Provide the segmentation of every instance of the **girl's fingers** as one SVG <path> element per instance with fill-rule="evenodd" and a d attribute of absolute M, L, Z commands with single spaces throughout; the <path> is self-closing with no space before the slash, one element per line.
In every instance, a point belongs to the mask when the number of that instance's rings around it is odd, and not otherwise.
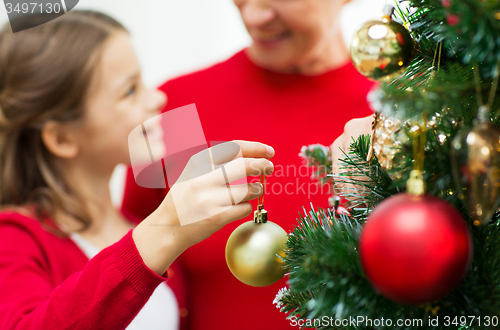
<path fill-rule="evenodd" d="M 197 176 L 194 171 L 191 173 L 189 167 L 185 169 L 181 176 L 184 180 L 179 179 L 176 184 L 187 181 L 193 183 L 193 189 L 212 189 L 215 187 L 221 187 L 246 177 L 250 176 L 269 175 L 274 171 L 274 164 L 265 158 L 258 159 L 248 158 L 239 158 L 222 165 L 217 165 L 211 172 Z M 184 179 L 189 177 L 189 181 Z"/>
<path fill-rule="evenodd" d="M 231 161 L 240 158 L 271 158 L 274 154 L 274 149 L 261 143 L 256 142 L 242 141 L 231 141 L 216 145 L 206 150 L 210 153 L 211 160 L 214 165 L 220 165 Z"/>
<path fill-rule="evenodd" d="M 240 147 L 241 157 L 248 158 L 270 158 L 275 155 L 275 151 L 272 147 L 259 142 L 255 142 L 239 140 L 235 140 L 227 143 L 232 143 L 236 144 Z"/>
<path fill-rule="evenodd" d="M 221 225 L 223 226 L 231 222 L 244 218 L 248 216 L 252 213 L 252 205 L 248 202 L 242 202 L 231 207 L 227 210 L 217 216 L 218 220 L 222 222 Z"/>
<path fill-rule="evenodd" d="M 253 158 L 240 158 L 232 161 L 224 165 L 224 170 L 228 181 L 227 184 L 249 176 L 270 175 L 274 170 L 274 164 L 270 161 L 264 158 L 257 159 Z"/>
<path fill-rule="evenodd" d="M 262 195 L 263 191 L 263 187 L 261 183 L 257 182 L 255 183 L 244 184 L 238 185 L 232 185 L 228 186 L 230 190 L 234 203 L 237 204 L 241 202 L 246 202 L 257 198 Z"/>
<path fill-rule="evenodd" d="M 207 178 L 206 181 L 209 185 L 214 184 L 219 185 L 229 183 L 245 177 L 272 173 L 274 166 L 267 158 L 274 154 L 274 150 L 270 148 L 271 151 L 263 144 L 255 142 L 241 141 L 223 143 L 202 151 L 192 156 L 177 181 L 179 183 L 203 177 Z"/>

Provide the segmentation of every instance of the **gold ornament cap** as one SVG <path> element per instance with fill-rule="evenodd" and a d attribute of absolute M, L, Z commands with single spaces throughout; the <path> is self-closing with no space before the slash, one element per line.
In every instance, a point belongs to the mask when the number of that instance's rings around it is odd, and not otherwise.
<path fill-rule="evenodd" d="M 264 208 L 262 204 L 259 204 L 257 208 L 258 209 L 254 211 L 254 222 L 257 223 L 266 223 L 268 219 L 267 216 L 267 212 Z"/>
<path fill-rule="evenodd" d="M 391 5 L 385 5 L 383 9 L 383 15 L 382 20 L 385 22 L 389 22 L 391 19 L 392 14 L 393 16 L 394 11 L 394 7 Z"/>
<path fill-rule="evenodd" d="M 412 195 L 419 196 L 424 194 L 425 192 L 425 181 L 424 183 L 422 172 L 418 170 L 412 170 L 410 173 L 410 177 L 407 182 L 407 192 Z"/>

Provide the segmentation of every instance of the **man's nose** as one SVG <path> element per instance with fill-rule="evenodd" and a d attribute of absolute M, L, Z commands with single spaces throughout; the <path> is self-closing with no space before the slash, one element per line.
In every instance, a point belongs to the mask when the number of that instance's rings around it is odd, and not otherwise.
<path fill-rule="evenodd" d="M 259 27 L 265 24 L 271 22 L 275 18 L 276 14 L 272 7 L 264 1 L 260 0 L 247 0 L 240 8 L 241 15 L 244 22 L 247 27 Z"/>

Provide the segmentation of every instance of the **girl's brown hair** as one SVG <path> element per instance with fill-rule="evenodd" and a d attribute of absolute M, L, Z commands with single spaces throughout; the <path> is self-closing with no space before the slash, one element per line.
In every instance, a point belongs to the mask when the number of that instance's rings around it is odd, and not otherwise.
<path fill-rule="evenodd" d="M 90 225 L 90 218 L 84 204 L 63 175 L 57 158 L 47 150 L 42 140 L 41 131 L 45 123 L 52 121 L 64 123 L 78 123 L 84 114 L 85 97 L 105 42 L 115 31 L 127 31 L 119 22 L 104 14 L 91 11 L 80 11 L 74 10 L 54 20 L 31 29 L 16 33 L 12 33 L 7 25 L 0 32 L 0 207 L 25 206 L 33 206 L 37 218 L 53 217 L 56 211 L 61 211 L 81 222 L 83 230 Z M 24 19 L 41 19 L 33 16 Z"/>

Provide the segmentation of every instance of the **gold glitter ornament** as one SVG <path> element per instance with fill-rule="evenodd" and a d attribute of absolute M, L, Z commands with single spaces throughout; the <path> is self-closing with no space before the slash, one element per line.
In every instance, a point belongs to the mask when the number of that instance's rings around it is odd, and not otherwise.
<path fill-rule="evenodd" d="M 356 32 L 351 42 L 350 51 L 351 57 L 353 64 L 360 73 L 373 80 L 382 80 L 389 81 L 399 76 L 409 64 L 413 57 L 415 47 L 412 39 L 406 28 L 391 19 L 394 8 L 391 6 L 384 7 L 384 15 L 381 20 L 373 20 L 366 23 Z"/>
<path fill-rule="evenodd" d="M 387 171 L 393 169 L 393 161 L 396 153 L 399 151 L 402 144 L 408 141 L 408 137 L 404 134 L 398 134 L 402 128 L 402 124 L 399 120 L 387 117 L 380 113 L 376 113 L 372 128 L 371 145 L 367 160 L 370 161 L 373 155 L 377 156 L 381 168 Z M 391 173 L 390 175 L 392 179 L 398 178 L 400 176 L 396 173 Z"/>

